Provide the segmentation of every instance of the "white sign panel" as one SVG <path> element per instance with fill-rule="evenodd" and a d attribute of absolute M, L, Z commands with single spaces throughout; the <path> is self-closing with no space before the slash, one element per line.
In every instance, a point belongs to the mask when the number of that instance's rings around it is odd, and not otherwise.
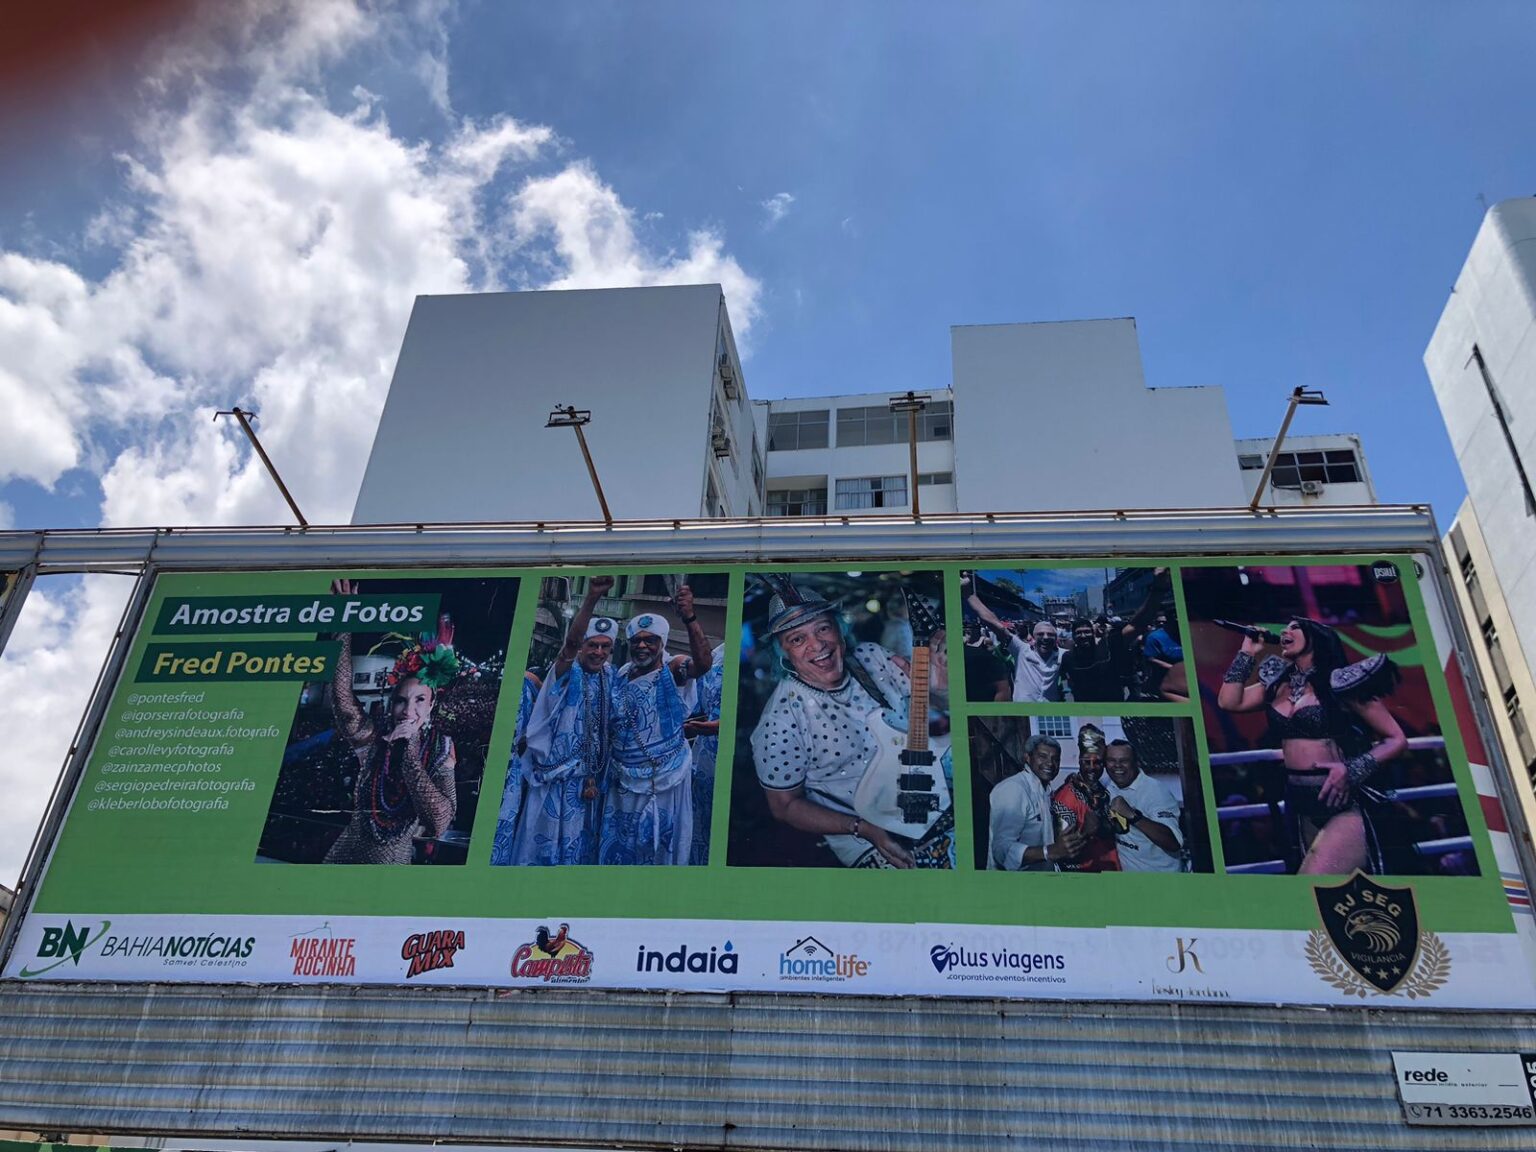
<path fill-rule="evenodd" d="M 1465 1126 L 1536 1124 L 1536 1054 L 1393 1052 L 1399 1094 L 1407 1122 L 1412 1125 Z"/>

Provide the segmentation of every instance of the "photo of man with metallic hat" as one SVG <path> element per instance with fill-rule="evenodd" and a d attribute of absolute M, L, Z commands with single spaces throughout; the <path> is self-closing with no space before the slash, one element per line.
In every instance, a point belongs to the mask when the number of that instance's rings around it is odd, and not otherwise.
<path fill-rule="evenodd" d="M 764 866 L 832 866 L 905 869 L 953 867 L 954 846 L 949 754 L 947 653 L 938 573 L 749 573 L 745 595 L 736 770 L 733 787 L 730 863 Z"/>

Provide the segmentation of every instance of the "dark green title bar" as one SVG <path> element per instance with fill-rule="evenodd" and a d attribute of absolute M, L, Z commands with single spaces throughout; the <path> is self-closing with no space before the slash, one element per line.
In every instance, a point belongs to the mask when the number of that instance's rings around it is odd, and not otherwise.
<path fill-rule="evenodd" d="M 332 681 L 340 647 L 340 641 L 261 641 L 260 642 L 192 643 L 169 645 L 148 645 L 135 680 L 142 682 Z"/>
<path fill-rule="evenodd" d="M 436 632 L 440 595 L 407 593 L 396 595 L 245 596 L 169 597 L 162 603 L 154 629 L 156 635 L 304 632 Z"/>

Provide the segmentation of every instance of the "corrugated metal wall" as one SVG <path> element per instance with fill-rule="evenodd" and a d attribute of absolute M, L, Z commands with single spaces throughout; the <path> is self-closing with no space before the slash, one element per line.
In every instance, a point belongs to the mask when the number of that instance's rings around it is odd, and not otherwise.
<path fill-rule="evenodd" d="M 1536 1129 L 1408 1129 L 1396 1101 L 1391 1050 L 1536 1051 L 1536 1016 L 1139 1005 L 1072 1005 L 768 996 L 661 995 L 545 990 L 507 993 L 405 989 L 46 986 L 0 985 L 0 1128 L 331 1139 L 907 1152 L 1009 1148 L 1217 1149 L 1276 1148 L 1425 1149 L 1533 1147 Z"/>

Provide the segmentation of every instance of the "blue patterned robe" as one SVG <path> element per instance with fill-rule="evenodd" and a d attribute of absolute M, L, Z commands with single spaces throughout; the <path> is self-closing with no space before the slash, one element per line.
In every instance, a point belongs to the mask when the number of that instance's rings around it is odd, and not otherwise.
<path fill-rule="evenodd" d="M 500 820 L 492 864 L 527 865 L 571 865 L 596 863 L 600 800 L 606 786 L 615 677 L 612 667 L 606 665 L 597 673 L 588 673 L 575 664 L 564 674 L 547 680 L 532 705 L 521 739 L 526 751 L 518 759 L 521 778 L 517 801 L 504 794 L 502 812 L 511 818 L 504 852 L 502 824 Z M 584 797 L 589 780 L 594 784 L 597 798 Z M 508 784 L 509 794 L 514 784 L 510 770 Z"/>
<path fill-rule="evenodd" d="M 704 735 L 695 739 L 692 745 L 693 777 L 692 786 L 693 832 L 689 863 L 698 866 L 707 865 L 712 821 L 712 803 L 719 736 Z M 699 712 L 706 721 L 720 721 L 724 675 L 724 645 L 714 648 L 710 670 L 699 681 Z"/>
<path fill-rule="evenodd" d="M 697 680 L 678 686 L 671 670 L 664 661 L 658 670 L 630 681 L 627 665 L 617 673 L 613 700 L 611 776 L 604 810 L 598 858 L 601 864 L 689 864 L 693 840 L 692 757 L 682 729 L 697 700 Z"/>

